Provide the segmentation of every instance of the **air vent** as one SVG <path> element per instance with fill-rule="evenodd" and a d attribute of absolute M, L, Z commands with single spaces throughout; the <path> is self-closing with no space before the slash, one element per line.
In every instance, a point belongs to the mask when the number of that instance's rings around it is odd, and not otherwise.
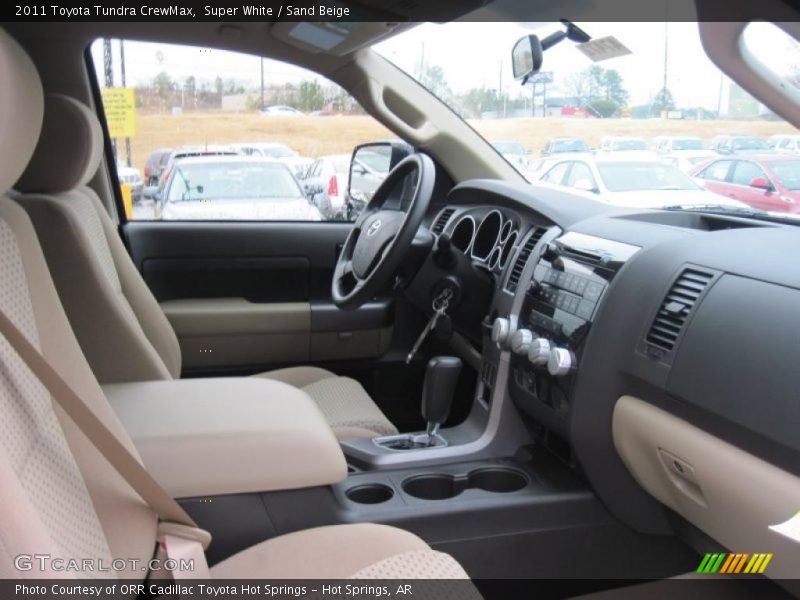
<path fill-rule="evenodd" d="M 705 289 L 715 276 L 711 273 L 692 268 L 687 268 L 679 276 L 671 287 L 666 297 L 662 303 L 646 337 L 646 341 L 652 345 L 667 351 L 673 350 L 682 331 L 690 312 L 699 300 Z"/>
<path fill-rule="evenodd" d="M 444 230 L 447 224 L 455 211 L 455 208 L 446 208 L 440 212 L 433 225 L 432 231 L 436 234 L 441 234 Z"/>
<path fill-rule="evenodd" d="M 546 228 L 535 228 L 523 246 L 520 250 L 512 269 L 507 282 L 506 287 L 507 291 L 515 292 L 528 259 L 534 248 L 545 232 Z"/>

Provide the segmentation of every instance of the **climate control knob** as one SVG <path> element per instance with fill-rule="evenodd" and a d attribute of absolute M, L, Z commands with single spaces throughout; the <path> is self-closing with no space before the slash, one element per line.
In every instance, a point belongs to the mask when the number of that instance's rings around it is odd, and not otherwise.
<path fill-rule="evenodd" d="M 535 338 L 531 343 L 528 350 L 528 358 L 531 363 L 536 366 L 542 366 L 547 364 L 551 354 L 552 350 L 550 341 L 548 339 L 539 337 L 541 338 Z"/>
<path fill-rule="evenodd" d="M 564 348 L 554 348 L 550 354 L 547 364 L 548 371 L 552 376 L 559 377 L 567 375 L 576 368 L 576 362 L 574 354 L 570 351 Z"/>
<path fill-rule="evenodd" d="M 511 350 L 515 353 L 525 355 L 528 351 L 531 344 L 534 338 L 532 332 L 527 329 L 520 329 L 514 333 L 511 339 Z"/>
<path fill-rule="evenodd" d="M 500 348 L 506 350 L 508 349 L 512 335 L 511 326 L 509 319 L 501 317 L 495 319 L 493 324 L 491 336 L 492 341 Z"/>

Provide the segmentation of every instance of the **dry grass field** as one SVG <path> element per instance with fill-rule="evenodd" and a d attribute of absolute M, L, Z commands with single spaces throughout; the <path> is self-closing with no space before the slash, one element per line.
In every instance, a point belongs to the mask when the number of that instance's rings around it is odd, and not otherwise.
<path fill-rule="evenodd" d="M 326 154 L 349 153 L 355 144 L 396 137 L 369 116 L 326 116 L 289 118 L 263 117 L 256 113 L 241 113 L 214 111 L 186 113 L 182 115 L 142 114 L 137 116 L 137 136 L 131 140 L 133 166 L 142 169 L 148 155 L 157 148 L 186 145 L 259 141 L 271 141 L 285 143 L 297 150 L 301 155 L 313 157 Z M 656 119 L 646 120 L 616 119 L 589 119 L 524 118 L 516 119 L 471 121 L 471 125 L 487 139 L 516 139 L 536 155 L 549 138 L 559 136 L 581 137 L 594 147 L 604 135 L 629 135 L 649 139 L 658 135 L 691 135 L 708 139 L 721 133 L 744 133 L 767 137 L 773 134 L 797 132 L 793 127 L 783 122 L 747 121 L 687 121 Z"/>

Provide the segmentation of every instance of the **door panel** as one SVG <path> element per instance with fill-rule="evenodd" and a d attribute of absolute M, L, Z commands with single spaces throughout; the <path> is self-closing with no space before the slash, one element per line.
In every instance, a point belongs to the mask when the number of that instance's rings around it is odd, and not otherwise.
<path fill-rule="evenodd" d="M 252 371 L 273 366 L 356 359 L 375 359 L 384 355 L 391 345 L 394 317 L 393 304 L 389 300 L 375 301 L 355 311 L 341 311 L 330 300 L 330 281 L 337 254 L 351 226 L 345 223 L 243 222 L 129 222 L 122 228 L 134 262 L 163 308 L 178 336 L 183 354 L 184 368 L 195 374 L 211 373 L 218 369 Z"/>
<path fill-rule="evenodd" d="M 181 346 L 184 368 L 219 367 L 277 362 L 308 361 L 311 318 L 310 304 L 303 302 L 286 303 L 276 302 L 251 302 L 243 298 L 194 299 L 172 300 L 160 303 L 175 331 Z"/>

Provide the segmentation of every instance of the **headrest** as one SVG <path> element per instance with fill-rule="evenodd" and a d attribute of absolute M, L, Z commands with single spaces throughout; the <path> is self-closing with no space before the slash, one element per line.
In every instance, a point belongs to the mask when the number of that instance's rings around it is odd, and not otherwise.
<path fill-rule="evenodd" d="M 0 28 L 0 195 L 9 190 L 25 169 L 34 151 L 41 130 L 43 114 L 43 92 L 38 73 L 31 59 L 14 39 Z"/>
<path fill-rule="evenodd" d="M 97 117 L 91 109 L 74 99 L 60 94 L 46 94 L 44 104 L 44 117 L 41 134 L 33 156 L 23 174 L 15 186 L 18 191 L 30 193 L 59 193 L 73 190 L 87 184 L 97 171 L 103 156 L 103 136 L 102 129 Z"/>

